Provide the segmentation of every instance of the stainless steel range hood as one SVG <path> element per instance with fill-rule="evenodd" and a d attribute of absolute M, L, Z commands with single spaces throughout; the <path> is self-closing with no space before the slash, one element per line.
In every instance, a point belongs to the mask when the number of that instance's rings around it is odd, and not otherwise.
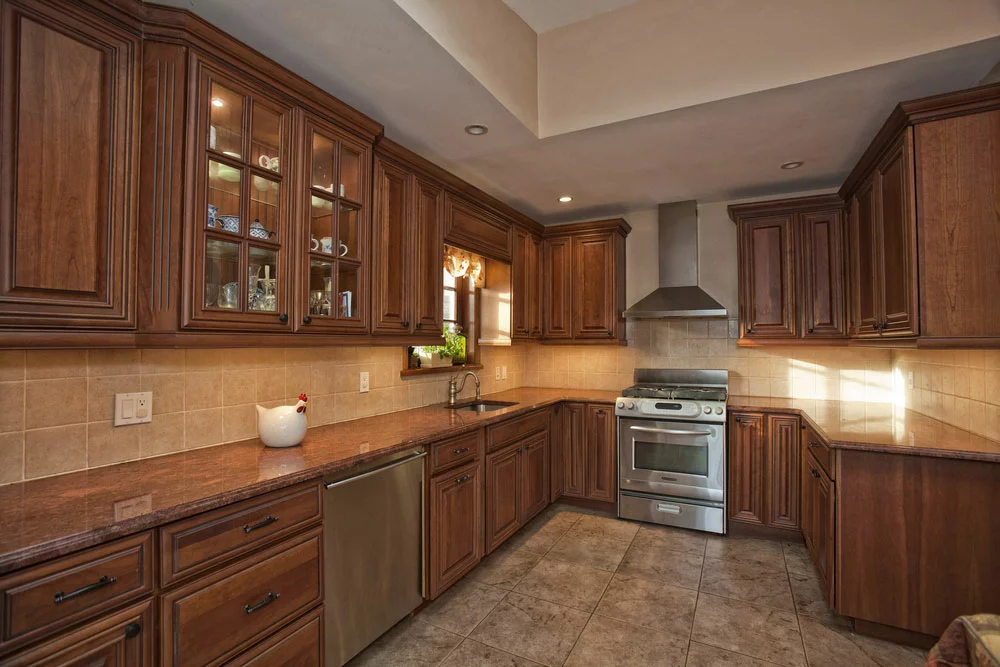
<path fill-rule="evenodd" d="M 727 317 L 726 308 L 698 286 L 698 235 L 697 204 L 694 200 L 659 205 L 659 288 L 636 303 L 624 312 L 625 318 Z"/>

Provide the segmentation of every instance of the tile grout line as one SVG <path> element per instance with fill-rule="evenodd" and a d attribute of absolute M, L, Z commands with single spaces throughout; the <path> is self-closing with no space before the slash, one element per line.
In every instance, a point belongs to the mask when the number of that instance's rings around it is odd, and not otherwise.
<path fill-rule="evenodd" d="M 792 599 L 792 606 L 797 628 L 799 632 L 800 642 L 803 652 L 803 658 L 807 666 L 810 663 L 804 640 L 804 633 L 803 633 L 794 592 L 791 583 L 791 575 L 788 569 L 788 563 L 785 557 L 785 548 L 784 541 L 780 541 L 781 547 L 782 558 L 785 565 L 785 573 L 789 588 L 789 592 Z"/>
<path fill-rule="evenodd" d="M 460 636 L 462 637 L 461 641 L 456 644 L 444 657 L 441 661 L 436 664 L 439 666 L 444 664 L 448 659 L 466 640 L 470 640 L 472 635 L 475 631 L 493 612 L 506 598 L 511 591 L 503 591 L 504 595 L 500 597 L 497 601 L 476 625 L 469 631 L 468 635 Z M 469 580 L 477 584 L 485 586 L 489 586 L 489 585 L 478 582 L 474 582 L 473 580 Z M 492 589 L 497 587 L 490 586 Z M 499 590 L 504 590 L 502 589 L 496 589 Z"/>
<path fill-rule="evenodd" d="M 698 605 L 700 599 L 701 589 L 700 591 L 701 584 L 704 578 L 704 571 L 707 559 L 707 539 L 702 552 L 702 559 L 703 563 L 700 575 L 698 588 L 696 591 L 696 596 L 694 610 L 692 614 L 692 620 L 685 657 L 685 667 L 686 667 L 690 659 L 690 652 L 692 643 Z"/>

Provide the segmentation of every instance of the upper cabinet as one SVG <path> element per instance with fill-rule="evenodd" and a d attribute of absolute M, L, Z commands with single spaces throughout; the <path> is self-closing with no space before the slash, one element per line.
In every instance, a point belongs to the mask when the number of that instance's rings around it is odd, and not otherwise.
<path fill-rule="evenodd" d="M 484 207 L 458 196 L 449 193 L 445 201 L 445 241 L 471 251 L 481 253 L 492 258 L 507 262 L 511 262 L 513 239 L 513 225 L 495 215 Z"/>
<path fill-rule="evenodd" d="M 846 331 L 844 264 L 844 224 L 842 203 L 837 196 L 821 196 L 730 206 L 729 211 L 738 228 L 740 336 L 744 342 L 786 342 L 793 340 L 845 339 Z"/>
<path fill-rule="evenodd" d="M 0 326 L 10 331 L 27 329 L 96 330 L 131 330 L 136 324 L 135 269 L 138 105 L 140 41 L 139 30 L 132 31 L 78 4 L 2 2 L 0 22 L 4 65 L 0 77 L 2 116 L 0 185 L 4 193 L 0 217 Z"/>
<path fill-rule="evenodd" d="M 516 228 L 515 233 L 512 273 L 513 311 L 512 317 L 513 323 L 511 335 L 513 340 L 536 339 L 542 335 L 542 240 L 539 236 L 521 228 Z"/>
<path fill-rule="evenodd" d="M 625 296 L 625 238 L 632 228 L 621 218 L 608 220 L 550 227 L 545 230 L 542 255 L 543 279 L 542 337 L 544 341 L 588 343 L 625 342 L 625 324 L 623 315 Z"/>

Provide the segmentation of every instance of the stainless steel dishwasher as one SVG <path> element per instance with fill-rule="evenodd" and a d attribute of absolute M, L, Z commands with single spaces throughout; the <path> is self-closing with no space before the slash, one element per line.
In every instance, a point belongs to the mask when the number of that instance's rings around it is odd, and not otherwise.
<path fill-rule="evenodd" d="M 324 526 L 325 630 L 327 667 L 340 667 L 422 603 L 423 591 L 424 451 L 413 449 L 378 459 L 325 479 Z"/>

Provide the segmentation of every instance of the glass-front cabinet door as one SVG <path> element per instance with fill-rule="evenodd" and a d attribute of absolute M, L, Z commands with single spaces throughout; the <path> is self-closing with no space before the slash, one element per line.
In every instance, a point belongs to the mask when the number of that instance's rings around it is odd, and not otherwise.
<path fill-rule="evenodd" d="M 364 260 L 367 256 L 369 217 L 363 202 L 367 201 L 371 166 L 371 148 L 321 120 L 305 116 L 302 150 L 305 155 L 301 212 L 296 214 L 301 231 L 298 240 L 300 256 L 306 258 L 302 263 L 303 283 L 300 298 L 299 331 L 365 333 L 368 329 L 368 268 Z"/>
<path fill-rule="evenodd" d="M 199 88 L 195 103 L 198 116 L 195 156 L 194 213 L 191 223 L 190 308 L 185 309 L 187 327 L 226 329 L 238 324 L 240 329 L 291 330 L 289 314 L 291 295 L 289 288 L 291 234 L 289 152 L 292 113 L 289 108 L 201 63 L 198 76 Z"/>

